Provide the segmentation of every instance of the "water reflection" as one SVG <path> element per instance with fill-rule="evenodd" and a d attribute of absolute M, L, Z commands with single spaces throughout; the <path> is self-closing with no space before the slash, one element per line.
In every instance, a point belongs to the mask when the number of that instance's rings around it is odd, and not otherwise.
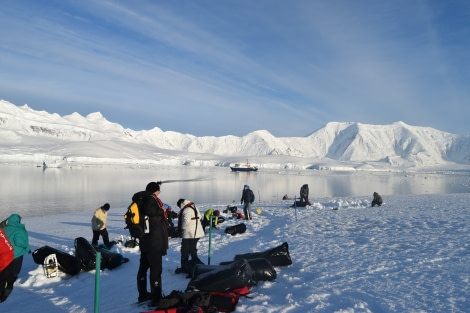
<path fill-rule="evenodd" d="M 371 197 L 374 190 L 383 195 L 406 194 L 441 194 L 470 192 L 470 181 L 468 172 L 451 175 L 359 172 L 291 171 L 262 170 L 249 173 L 231 172 L 229 168 L 171 167 L 148 168 L 123 166 L 107 167 L 41 168 L 24 166 L 2 165 L 0 169 L 2 180 L 0 218 L 8 216 L 12 211 L 27 216 L 31 216 L 92 210 L 108 201 L 112 207 L 121 209 L 127 207 L 133 193 L 144 189 L 148 182 L 158 180 L 167 181 L 162 186 L 161 200 L 175 207 L 178 198 L 187 198 L 198 203 L 213 203 L 228 204 L 232 202 L 239 203 L 243 184 L 249 184 L 255 192 L 257 201 L 267 201 L 280 200 L 285 193 L 292 198 L 298 195 L 301 184 L 309 183 L 311 199 L 328 197 L 363 196 Z"/>

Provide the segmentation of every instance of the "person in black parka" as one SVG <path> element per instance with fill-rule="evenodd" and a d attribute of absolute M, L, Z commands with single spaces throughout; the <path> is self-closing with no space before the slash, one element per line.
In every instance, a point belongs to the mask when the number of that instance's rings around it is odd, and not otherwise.
<path fill-rule="evenodd" d="M 309 189 L 308 184 L 305 184 L 301 187 L 300 192 L 300 206 L 304 207 L 305 206 L 310 205 L 310 203 L 308 199 L 309 193 Z"/>
<path fill-rule="evenodd" d="M 377 206 L 381 206 L 383 202 L 382 197 L 376 192 L 374 192 L 373 195 L 373 199 L 371 205 L 373 207 L 377 205 Z"/>
<path fill-rule="evenodd" d="M 241 204 L 244 204 L 243 209 L 245 216 L 245 220 L 250 220 L 252 219 L 251 210 L 251 204 L 253 204 L 255 197 L 253 192 L 250 188 L 249 185 L 244 185 L 244 188 L 242 194 L 241 200 Z"/>
<path fill-rule="evenodd" d="M 159 198 L 161 182 L 150 182 L 143 193 L 142 208 L 142 216 L 148 217 L 148 229 L 140 240 L 139 244 L 141 252 L 140 263 L 137 278 L 137 285 L 139 293 L 139 302 L 147 300 L 151 300 L 150 306 L 157 307 L 162 296 L 162 281 L 161 277 L 162 271 L 162 257 L 167 254 L 168 244 L 168 231 L 167 227 L 168 223 L 165 209 L 163 203 Z M 146 277 L 147 269 L 150 269 L 150 285 L 151 289 L 150 296 L 147 292 L 146 285 L 147 281 Z"/>

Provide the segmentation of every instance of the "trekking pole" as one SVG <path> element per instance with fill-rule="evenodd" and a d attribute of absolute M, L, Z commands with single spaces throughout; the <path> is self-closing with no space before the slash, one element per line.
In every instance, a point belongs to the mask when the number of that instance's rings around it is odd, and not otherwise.
<path fill-rule="evenodd" d="M 209 236 L 209 240 L 208 257 L 208 265 L 210 265 L 211 251 L 211 245 L 212 229 L 212 225 L 213 215 L 210 216 L 210 221 Z"/>
<path fill-rule="evenodd" d="M 294 196 L 294 203 L 295 215 L 295 219 L 297 223 L 297 211 L 296 200 L 296 196 Z"/>
<path fill-rule="evenodd" d="M 96 263 L 95 272 L 95 289 L 94 308 L 94 313 L 99 313 L 99 308 L 100 288 L 100 272 L 101 264 L 100 266 L 101 260 L 101 254 L 98 250 L 96 253 L 96 258 L 95 265 Z"/>

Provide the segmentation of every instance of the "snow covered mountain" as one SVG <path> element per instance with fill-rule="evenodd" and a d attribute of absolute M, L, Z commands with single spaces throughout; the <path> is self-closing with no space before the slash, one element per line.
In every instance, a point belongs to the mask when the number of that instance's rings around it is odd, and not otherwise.
<path fill-rule="evenodd" d="M 99 113 L 92 113 L 84 117 L 77 113 L 65 116 L 31 109 L 28 105 L 18 106 L 0 99 L 0 162 L 25 162 L 34 163 L 66 161 L 71 164 L 107 164 L 111 163 L 219 166 L 227 166 L 231 163 L 248 161 L 258 164 L 260 168 L 365 169 L 458 168 L 470 166 L 470 136 L 453 134 L 426 127 L 418 127 L 399 122 L 388 125 L 375 125 L 333 122 L 305 137 L 275 137 L 266 130 L 255 131 L 242 137 L 230 136 L 215 137 L 211 136 L 197 137 L 172 131 L 163 131 L 157 127 L 150 130 L 135 131 L 109 121 Z"/>

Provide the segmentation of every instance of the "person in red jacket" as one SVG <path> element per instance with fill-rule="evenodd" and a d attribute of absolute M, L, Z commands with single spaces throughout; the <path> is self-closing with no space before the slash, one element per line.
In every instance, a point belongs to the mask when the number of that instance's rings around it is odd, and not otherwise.
<path fill-rule="evenodd" d="M 9 250 L 13 249 L 13 259 L 9 262 L 10 255 L 8 251 L 4 263 L 6 266 L 0 273 L 0 302 L 4 302 L 12 292 L 14 283 L 16 280 L 22 268 L 23 258 L 24 254 L 32 252 L 30 250 L 28 234 L 26 230 L 25 225 L 21 223 L 21 217 L 17 214 L 11 214 L 1 228 L 2 238 L 0 238 L 0 245 L 4 245 L 4 249 Z M 8 239 L 6 242 L 4 238 Z M 1 259 L 3 259 L 3 254 Z"/>
<path fill-rule="evenodd" d="M 2 228 L 0 228 L 0 273 L 13 261 L 14 257 L 14 248 L 9 241 L 9 240 Z"/>

